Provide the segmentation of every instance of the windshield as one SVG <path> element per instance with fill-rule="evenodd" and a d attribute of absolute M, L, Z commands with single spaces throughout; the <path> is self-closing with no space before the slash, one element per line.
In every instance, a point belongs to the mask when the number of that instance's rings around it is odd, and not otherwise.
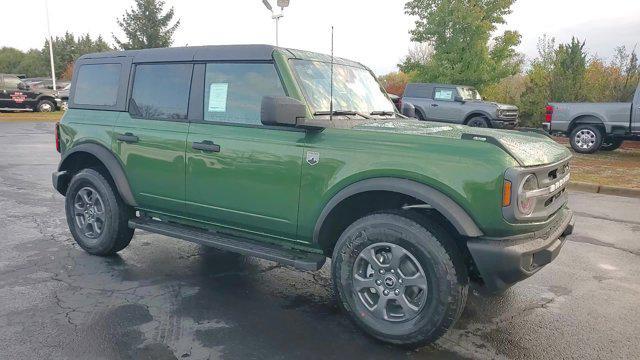
<path fill-rule="evenodd" d="M 471 87 L 458 87 L 458 90 L 460 95 L 463 99 L 464 100 L 482 100 L 482 98 L 478 91 L 475 88 Z"/>
<path fill-rule="evenodd" d="M 333 91 L 333 111 L 352 111 L 365 114 L 369 114 L 373 112 L 394 112 L 394 105 L 385 95 L 380 86 L 372 74 L 366 69 L 340 64 L 334 64 L 333 75 L 334 86 Z M 293 67 L 298 76 L 306 98 L 314 113 L 330 111 L 330 91 L 331 67 L 329 63 L 304 60 L 292 60 Z"/>

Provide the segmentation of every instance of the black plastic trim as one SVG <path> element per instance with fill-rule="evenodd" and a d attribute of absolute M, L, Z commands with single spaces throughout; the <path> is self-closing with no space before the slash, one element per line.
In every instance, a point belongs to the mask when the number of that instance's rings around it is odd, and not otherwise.
<path fill-rule="evenodd" d="M 109 172 L 113 180 L 122 199 L 129 205 L 136 207 L 137 205 L 124 170 L 122 165 L 112 152 L 102 145 L 93 142 L 91 143 L 85 143 L 75 146 L 69 151 L 63 154 L 63 156 L 58 167 L 59 172 L 67 170 L 70 164 L 66 160 L 73 154 L 81 152 L 87 153 L 92 155 L 102 162 Z"/>
<path fill-rule="evenodd" d="M 322 225 L 327 217 L 336 206 L 342 201 L 353 195 L 369 191 L 389 191 L 411 196 L 428 204 L 441 213 L 447 220 L 451 222 L 456 229 L 461 235 L 469 237 L 476 237 L 484 235 L 474 221 L 463 208 L 441 192 L 431 187 L 411 180 L 394 178 L 373 178 L 354 183 L 344 188 L 331 198 L 322 211 L 316 222 L 313 235 L 313 243 L 317 244 L 319 240 L 319 235 Z"/>

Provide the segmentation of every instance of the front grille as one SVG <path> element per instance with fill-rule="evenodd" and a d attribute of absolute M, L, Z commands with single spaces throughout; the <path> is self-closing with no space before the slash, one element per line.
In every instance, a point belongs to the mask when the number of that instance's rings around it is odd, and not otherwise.
<path fill-rule="evenodd" d="M 516 120 L 518 117 L 518 110 L 502 110 L 501 113 L 501 118 L 507 120 Z"/>

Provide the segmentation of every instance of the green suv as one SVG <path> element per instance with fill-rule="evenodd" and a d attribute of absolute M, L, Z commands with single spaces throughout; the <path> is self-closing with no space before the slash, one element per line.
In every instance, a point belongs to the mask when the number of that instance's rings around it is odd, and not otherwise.
<path fill-rule="evenodd" d="M 139 50 L 85 55 L 76 62 L 68 110 L 56 128 L 56 144 L 62 156 L 58 169 L 53 175 L 53 186 L 66 197 L 66 215 L 71 233 L 81 248 L 94 255 L 111 255 L 125 248 L 139 229 L 273 261 L 304 270 L 319 270 L 330 256 L 334 290 L 340 305 L 359 327 L 374 337 L 394 344 L 417 345 L 434 341 L 456 322 L 462 311 L 471 281 L 497 293 L 540 270 L 555 258 L 573 227 L 565 187 L 569 177 L 570 151 L 542 135 L 419 121 L 399 115 L 369 68 L 358 63 L 315 53 L 263 45 L 237 45 Z"/>

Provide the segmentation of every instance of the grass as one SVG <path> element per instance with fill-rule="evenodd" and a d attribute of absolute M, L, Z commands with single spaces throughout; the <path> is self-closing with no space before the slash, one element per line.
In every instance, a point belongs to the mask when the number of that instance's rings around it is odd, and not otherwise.
<path fill-rule="evenodd" d="M 55 122 L 59 121 L 62 116 L 65 113 L 61 111 L 57 111 L 55 112 L 44 113 L 38 112 L 0 112 L 0 122 L 20 122 L 24 121 L 29 122 Z"/>
<path fill-rule="evenodd" d="M 571 179 L 575 181 L 591 183 L 601 185 L 640 189 L 640 149 L 636 148 L 622 148 L 614 151 L 600 151 L 593 154 L 579 154 L 574 152 L 571 164 Z"/>

